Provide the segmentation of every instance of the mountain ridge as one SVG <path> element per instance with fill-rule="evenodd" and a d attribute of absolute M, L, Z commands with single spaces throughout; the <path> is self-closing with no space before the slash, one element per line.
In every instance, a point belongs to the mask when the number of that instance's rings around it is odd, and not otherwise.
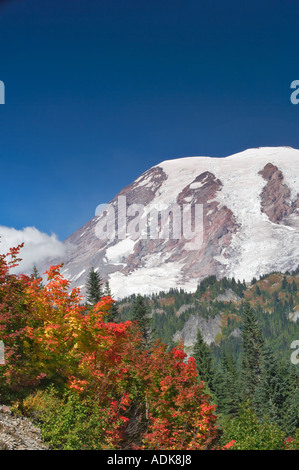
<path fill-rule="evenodd" d="M 263 147 L 250 149 L 225 157 L 189 157 L 167 160 L 152 167 L 120 191 L 110 203 L 116 215 L 115 228 L 119 229 L 119 219 L 129 212 L 133 204 L 142 204 L 148 221 L 153 209 L 169 211 L 173 206 L 188 207 L 203 206 L 203 226 L 198 228 L 195 239 L 200 241 L 199 232 L 202 228 L 202 242 L 193 249 L 189 239 L 180 238 L 174 239 L 133 238 L 127 233 L 120 239 L 103 240 L 97 237 L 96 231 L 104 217 L 103 213 L 94 217 L 65 240 L 66 254 L 64 259 L 47 260 L 48 265 L 64 261 L 63 274 L 75 286 L 80 287 L 84 293 L 86 277 L 92 265 L 105 280 L 109 280 L 113 294 L 120 298 L 133 293 L 147 294 L 174 287 L 194 290 L 202 278 L 212 274 L 248 280 L 274 270 L 283 271 L 296 269 L 299 263 L 299 223 L 298 219 L 299 201 L 299 150 L 287 147 Z M 127 227 L 134 222 L 134 216 L 127 216 Z M 175 218 L 169 217 L 170 227 L 174 230 Z M 121 208 L 117 205 L 121 198 L 125 199 L 125 206 Z M 191 217 L 194 229 L 195 219 L 194 212 Z"/>

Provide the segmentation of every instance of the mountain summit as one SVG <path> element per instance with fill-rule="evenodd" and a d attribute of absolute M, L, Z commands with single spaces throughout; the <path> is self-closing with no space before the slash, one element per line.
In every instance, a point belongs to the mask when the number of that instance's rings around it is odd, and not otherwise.
<path fill-rule="evenodd" d="M 135 293 L 147 294 L 175 287 L 193 291 L 202 279 L 214 273 L 219 278 L 224 276 L 247 281 L 272 271 L 295 270 L 299 264 L 299 150 L 286 147 L 250 149 L 224 158 L 205 157 L 189 157 L 165 161 L 151 168 L 129 185 L 120 191 L 104 210 L 80 228 L 65 241 L 66 255 L 64 259 L 47 260 L 52 264 L 64 261 L 63 275 L 84 292 L 86 277 L 92 265 L 104 279 L 108 279 L 113 293 L 117 297 L 122 297 Z"/>

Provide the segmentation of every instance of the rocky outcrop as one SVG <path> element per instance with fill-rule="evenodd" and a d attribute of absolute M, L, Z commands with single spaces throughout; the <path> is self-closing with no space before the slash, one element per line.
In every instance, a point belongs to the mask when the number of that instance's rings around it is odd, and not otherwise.
<path fill-rule="evenodd" d="M 40 431 L 31 421 L 24 417 L 17 417 L 12 414 L 8 407 L 0 405 L 0 450 L 47 450 L 48 447 L 45 444 L 42 439 Z"/>
<path fill-rule="evenodd" d="M 221 315 L 218 315 L 213 318 L 206 319 L 200 316 L 195 315 L 191 315 L 181 331 L 177 331 L 173 337 L 173 342 L 183 341 L 185 350 L 188 354 L 192 354 L 193 348 L 196 342 L 198 330 L 200 330 L 204 341 L 209 345 L 215 341 L 217 335 L 221 333 L 222 329 L 222 320 Z"/>
<path fill-rule="evenodd" d="M 278 224 L 282 222 L 287 217 L 296 212 L 299 207 L 299 193 L 296 199 L 292 201 L 290 188 L 286 185 L 282 171 L 276 166 L 269 162 L 259 173 L 267 182 L 261 194 L 261 211 L 266 214 L 273 223 Z"/>
<path fill-rule="evenodd" d="M 294 322 L 297 322 L 299 319 L 299 310 L 293 312 L 290 312 L 288 315 L 289 319 Z"/>
<path fill-rule="evenodd" d="M 161 167 L 153 167 L 144 173 L 131 184 L 122 189 L 115 199 L 111 201 L 112 203 L 116 200 L 118 196 L 126 196 L 127 207 L 132 204 L 142 204 L 145 206 L 149 204 L 155 197 L 158 191 L 163 184 L 167 177 L 167 176 Z"/>
<path fill-rule="evenodd" d="M 242 334 L 242 332 L 240 328 L 235 328 L 231 333 L 229 336 L 229 337 L 240 338 Z"/>
<path fill-rule="evenodd" d="M 218 295 L 215 300 L 220 301 L 229 302 L 231 301 L 236 302 L 241 301 L 241 299 L 232 289 L 228 289 L 223 293 Z"/>
<path fill-rule="evenodd" d="M 180 306 L 180 307 L 176 312 L 176 316 L 178 317 L 188 310 L 196 308 L 197 307 L 193 304 L 184 304 Z"/>

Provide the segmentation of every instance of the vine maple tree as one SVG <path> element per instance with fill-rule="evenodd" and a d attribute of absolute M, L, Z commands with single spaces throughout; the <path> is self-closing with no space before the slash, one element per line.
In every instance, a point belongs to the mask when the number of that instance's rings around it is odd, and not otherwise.
<path fill-rule="evenodd" d="M 70 290 L 70 282 L 63 278 L 60 272 L 61 265 L 53 266 L 47 271 L 48 281 L 45 286 L 40 279 L 28 276 L 9 274 L 9 269 L 18 262 L 19 247 L 0 257 L 0 337 L 5 343 L 6 364 L 0 369 L 0 393 L 4 396 L 7 391 L 32 393 L 38 387 L 44 387 L 48 383 L 76 394 L 83 402 L 89 400 L 97 405 L 97 417 L 103 431 L 96 446 L 108 449 L 124 448 L 141 449 L 217 449 L 217 419 L 214 406 L 210 405 L 210 398 L 204 391 L 204 384 L 199 381 L 195 361 L 192 357 L 187 360 L 182 345 L 168 353 L 167 347 L 158 340 L 149 351 L 141 347 L 142 337 L 135 322 L 114 323 L 106 320 L 113 301 L 110 296 L 103 297 L 96 305 L 86 311 L 80 303 L 82 299 L 79 289 Z M 232 441 L 225 448 L 233 446 Z"/>

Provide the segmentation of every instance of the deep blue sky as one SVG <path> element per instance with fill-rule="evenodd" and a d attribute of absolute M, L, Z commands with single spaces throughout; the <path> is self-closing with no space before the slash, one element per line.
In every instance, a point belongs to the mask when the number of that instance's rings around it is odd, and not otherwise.
<path fill-rule="evenodd" d="M 290 103 L 290 83 L 299 78 L 299 0 L 254 0 L 248 1 L 230 0 L 12 0 L 0 5 L 0 78 L 6 85 L 6 104 L 0 106 L 0 153 L 1 173 L 0 196 L 0 225 L 18 228 L 34 225 L 41 231 L 57 233 L 61 241 L 92 217 L 97 205 L 108 201 L 121 189 L 150 167 L 166 159 L 194 155 L 224 156 L 251 147 L 288 145 L 299 149 L 299 107 Z"/>

